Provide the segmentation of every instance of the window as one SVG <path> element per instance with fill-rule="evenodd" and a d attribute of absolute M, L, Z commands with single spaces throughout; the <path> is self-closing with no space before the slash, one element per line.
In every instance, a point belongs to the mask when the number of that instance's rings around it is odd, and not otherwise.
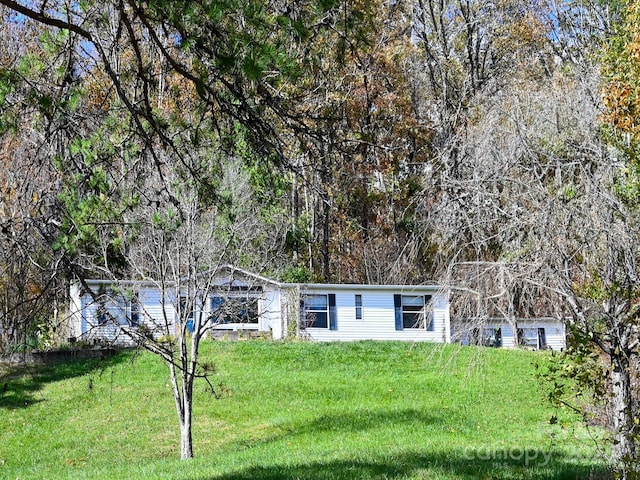
<path fill-rule="evenodd" d="M 521 346 L 538 349 L 543 349 L 547 348 L 546 335 L 545 328 L 532 328 L 518 328 L 518 335 L 519 343 Z"/>
<path fill-rule="evenodd" d="M 483 332 L 482 345 L 492 347 L 502 347 L 502 335 L 501 328 L 487 327 L 489 328 L 483 328 Z"/>
<path fill-rule="evenodd" d="M 355 316 L 356 320 L 362 320 L 363 318 L 362 296 L 363 295 L 357 294 L 356 293 L 355 298 Z"/>
<path fill-rule="evenodd" d="M 413 329 L 420 329 L 433 331 L 433 321 L 431 313 L 428 308 L 431 300 L 431 296 L 413 295 L 394 295 L 395 318 L 396 326 L 396 330 Z"/>
<path fill-rule="evenodd" d="M 408 296 L 402 296 L 402 313 L 403 329 L 414 328 L 422 328 L 424 324 L 424 298 L 421 296 Z"/>
<path fill-rule="evenodd" d="M 258 298 L 249 296 L 243 297 L 230 297 L 224 298 L 216 296 L 211 298 L 210 308 L 211 306 L 211 320 L 217 324 L 242 323 L 258 323 Z"/>
<path fill-rule="evenodd" d="M 129 318 L 131 326 L 135 326 L 139 325 L 139 298 L 137 293 L 134 293 L 129 301 Z"/>
<path fill-rule="evenodd" d="M 311 327 L 314 328 L 327 328 L 328 324 L 328 302 L 327 295 L 309 295 L 305 297 L 304 306 L 304 321 L 307 328 Z"/>
<path fill-rule="evenodd" d="M 538 348 L 541 349 L 545 349 L 547 348 L 545 328 L 538 328 Z"/>
<path fill-rule="evenodd" d="M 238 322 L 243 323 L 258 323 L 258 298 L 245 298 L 239 299 L 236 305 L 237 309 L 234 316 Z"/>
<path fill-rule="evenodd" d="M 337 330 L 336 294 L 311 294 L 305 296 L 301 303 L 302 317 L 302 328 L 328 328 L 331 330 Z"/>
<path fill-rule="evenodd" d="M 109 313 L 107 309 L 107 308 L 103 302 L 100 302 L 96 310 L 96 317 L 98 325 L 102 325 L 108 322 L 109 318 Z"/>
<path fill-rule="evenodd" d="M 210 321 L 215 324 L 224 323 L 224 313 L 223 309 L 224 303 L 224 298 L 217 296 L 213 296 L 210 300 Z"/>
<path fill-rule="evenodd" d="M 129 299 L 120 291 L 110 288 L 106 289 L 102 289 L 102 291 L 97 299 L 97 305 L 95 313 L 95 318 L 98 325 L 102 325 L 108 323 L 120 324 L 121 325 L 137 324 L 137 296 L 131 298 L 135 298 L 136 306 L 134 307 L 133 299 Z M 133 317 L 135 312 L 136 321 L 134 324 Z"/>

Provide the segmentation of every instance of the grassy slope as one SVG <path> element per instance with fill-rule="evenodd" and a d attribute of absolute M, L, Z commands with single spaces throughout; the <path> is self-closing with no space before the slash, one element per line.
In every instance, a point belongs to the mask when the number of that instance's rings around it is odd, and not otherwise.
<path fill-rule="evenodd" d="M 126 353 L 97 366 L 89 362 L 72 363 L 22 378 L 5 371 L 0 382 L 7 382 L 9 390 L 0 397 L 0 478 L 91 478 L 236 479 L 443 478 L 584 478 L 593 464 L 581 457 L 590 456 L 590 444 L 574 419 L 564 412 L 559 425 L 550 426 L 548 420 L 554 412 L 545 404 L 535 377 L 533 363 L 545 357 L 529 352 L 420 344 L 362 342 L 341 344 L 252 342 L 216 342 L 204 344 L 203 355 L 217 363 L 217 379 L 229 391 L 219 401 L 206 393 L 205 385 L 197 386 L 194 433 L 196 460 L 181 463 L 179 456 L 177 421 L 165 367 L 151 355 Z"/>

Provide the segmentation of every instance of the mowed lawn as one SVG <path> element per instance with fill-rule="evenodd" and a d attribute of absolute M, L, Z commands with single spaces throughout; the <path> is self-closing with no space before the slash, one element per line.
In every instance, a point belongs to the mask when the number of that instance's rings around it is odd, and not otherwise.
<path fill-rule="evenodd" d="M 204 381 L 196 386 L 194 429 L 195 460 L 179 460 L 179 431 L 166 368 L 153 354 L 126 352 L 106 361 L 78 361 L 31 371 L 26 376 L 10 370 L 0 371 L 0 405 L 0 479 L 227 479 L 553 479 L 604 478 L 590 435 L 568 411 L 556 411 L 546 403 L 533 365 L 546 362 L 547 353 L 394 342 L 323 343 L 251 341 L 232 342 L 218 341 L 203 344 L 202 357 L 216 366 L 214 379 L 220 399 L 211 396 Z M 549 422 L 553 415 L 559 416 L 556 425 Z"/>

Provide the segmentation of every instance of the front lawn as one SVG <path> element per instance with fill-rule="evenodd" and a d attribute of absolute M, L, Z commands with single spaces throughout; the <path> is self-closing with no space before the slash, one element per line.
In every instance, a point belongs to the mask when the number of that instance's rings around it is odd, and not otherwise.
<path fill-rule="evenodd" d="M 195 460 L 179 461 L 179 433 L 166 367 L 151 354 L 124 352 L 111 359 L 80 361 L 26 372 L 0 371 L 0 417 L 0 478 L 13 479 L 101 478 L 218 479 L 499 479 L 605 478 L 588 433 L 568 411 L 557 412 L 545 403 L 533 364 L 545 361 L 546 353 L 394 342 L 323 343 L 250 341 L 232 342 L 216 341 L 203 344 L 203 358 L 216 363 L 219 400 L 210 395 L 204 383 L 196 387 L 194 432 Z M 548 419 L 557 414 L 560 422 L 552 426 Z"/>

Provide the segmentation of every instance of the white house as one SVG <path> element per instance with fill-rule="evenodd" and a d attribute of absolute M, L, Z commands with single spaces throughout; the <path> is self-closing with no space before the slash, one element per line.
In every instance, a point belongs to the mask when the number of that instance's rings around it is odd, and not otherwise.
<path fill-rule="evenodd" d="M 171 286 L 163 291 L 158 284 L 148 281 L 120 281 L 86 280 L 84 288 L 75 283 L 71 290 L 71 327 L 70 336 L 76 339 L 99 340 L 122 344 L 131 343 L 126 331 L 143 329 L 156 337 L 176 334 L 180 309 L 188 308 L 187 327 L 196 314 L 208 322 L 212 330 L 251 330 L 266 333 L 277 339 L 296 335 L 319 341 L 343 341 L 367 339 L 425 341 L 448 343 L 451 339 L 448 290 L 437 286 L 402 285 L 308 284 L 281 283 L 231 266 L 222 267 L 215 287 L 209 290 L 207 296 L 190 306 L 186 306 L 187 297 L 179 297 L 180 287 Z"/>
<path fill-rule="evenodd" d="M 566 334 L 565 323 L 560 319 L 548 317 L 541 318 L 519 318 L 515 320 L 515 324 L 510 323 L 504 319 L 494 318 L 454 323 L 452 337 L 455 342 L 496 347 L 511 348 L 521 347 L 538 350 L 549 349 L 560 351 L 566 349 Z"/>
<path fill-rule="evenodd" d="M 325 341 L 372 340 L 395 340 L 428 341 L 444 343 L 450 343 L 449 291 L 436 286 L 336 284 L 280 284 L 279 288 L 271 292 L 267 297 L 265 316 L 274 338 L 284 338 L 293 332 L 313 340 Z"/>

